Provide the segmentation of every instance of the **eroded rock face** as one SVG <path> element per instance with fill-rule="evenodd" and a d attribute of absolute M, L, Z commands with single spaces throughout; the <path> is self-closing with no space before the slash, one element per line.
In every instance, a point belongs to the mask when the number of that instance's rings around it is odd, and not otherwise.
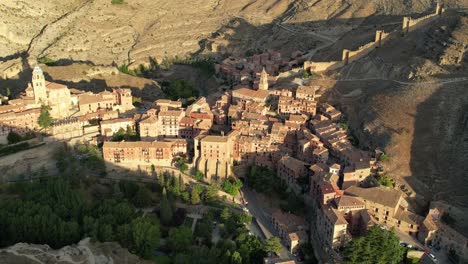
<path fill-rule="evenodd" d="M 376 14 L 402 14 L 421 12 L 434 7 L 434 0 L 419 1 L 387 0 L 372 1 L 368 0 L 342 1 L 327 0 L 319 1 L 265 0 L 258 1 L 244 0 L 233 1 L 225 0 L 194 0 L 189 2 L 181 0 L 132 0 L 120 5 L 111 5 L 111 0 L 29 1 L 5 0 L 0 2 L 0 57 L 5 57 L 18 52 L 27 51 L 32 58 L 46 56 L 56 59 L 76 61 L 88 61 L 100 65 L 121 64 L 125 62 L 144 62 L 150 55 L 160 59 L 166 56 L 184 56 L 191 53 L 212 50 L 212 46 L 227 46 L 226 52 L 249 48 L 283 48 L 287 51 L 310 49 L 323 40 L 315 34 L 309 34 L 312 30 L 326 36 L 338 37 L 351 29 L 353 25 L 361 23 L 363 18 Z M 453 0 L 446 4 L 453 6 L 461 5 L 467 0 Z M 236 25 L 235 20 L 240 20 L 241 25 Z"/>
<path fill-rule="evenodd" d="M 124 249 L 116 243 L 98 243 L 90 242 L 89 237 L 81 241 L 76 245 L 66 246 L 57 250 L 52 249 L 47 245 L 42 245 L 22 243 L 18 243 L 12 246 L 0 250 L 0 258 L 3 263 L 18 264 L 28 263 L 35 264 L 52 264 L 56 263 L 67 264 L 81 264 L 85 263 L 94 264 L 119 264 L 142 263 L 140 264 L 152 263 L 149 261 L 143 260 Z"/>

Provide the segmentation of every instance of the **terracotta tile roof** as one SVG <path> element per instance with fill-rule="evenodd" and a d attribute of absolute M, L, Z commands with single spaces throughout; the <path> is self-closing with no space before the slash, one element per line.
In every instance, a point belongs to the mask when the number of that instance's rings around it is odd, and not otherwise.
<path fill-rule="evenodd" d="M 307 227 L 307 223 L 304 218 L 301 217 L 290 213 L 286 213 L 278 209 L 272 215 L 272 217 L 284 231 L 288 233 L 291 232 L 297 231 L 299 227 L 303 227 L 305 228 Z"/>
<path fill-rule="evenodd" d="M 192 118 L 197 119 L 209 119 L 209 120 L 213 119 L 213 115 L 209 113 L 203 113 L 191 112 L 189 116 Z"/>
<path fill-rule="evenodd" d="M 348 223 L 341 213 L 336 209 L 329 205 L 324 205 L 322 211 L 324 214 L 330 221 L 333 225 L 347 225 Z"/>
<path fill-rule="evenodd" d="M 336 204 L 338 208 L 343 207 L 355 206 L 364 207 L 365 205 L 365 204 L 359 197 L 355 197 L 346 195 L 345 195 L 335 198 L 335 204 Z"/>
<path fill-rule="evenodd" d="M 307 163 L 304 162 L 300 160 L 294 158 L 288 155 L 286 155 L 281 158 L 280 162 L 286 166 L 287 167 L 298 172 L 299 171 L 303 170 L 307 164 Z"/>
<path fill-rule="evenodd" d="M 151 116 L 147 118 L 146 118 L 141 121 L 140 122 L 140 123 L 147 124 L 154 124 L 158 122 L 157 118 L 155 116 Z"/>
<path fill-rule="evenodd" d="M 405 210 L 404 209 L 400 207 L 397 211 L 394 217 L 394 218 L 405 222 L 410 224 L 417 225 L 421 224 L 422 223 L 424 219 L 423 217 L 409 211 Z"/>
<path fill-rule="evenodd" d="M 189 126 L 194 125 L 195 121 L 195 119 L 188 117 L 182 117 L 182 119 L 180 121 L 180 125 Z"/>
<path fill-rule="evenodd" d="M 58 83 L 50 82 L 46 82 L 45 84 L 47 89 L 67 89 L 68 87 L 64 85 Z"/>
<path fill-rule="evenodd" d="M 103 148 L 171 148 L 171 147 L 173 143 L 172 142 L 152 141 L 154 142 L 141 141 L 131 142 L 125 141 L 117 142 L 105 141 L 103 145 Z"/>
<path fill-rule="evenodd" d="M 112 98 L 107 99 L 103 98 L 101 94 L 96 94 L 84 93 L 79 95 L 79 104 L 88 104 L 102 102 L 107 102 L 112 101 L 113 103 L 113 98 L 111 99 Z"/>
<path fill-rule="evenodd" d="M 115 119 L 112 119 L 99 122 L 101 123 L 101 125 L 111 124 L 122 123 L 130 122 L 134 122 L 134 119 L 132 118 L 119 118 Z"/>
<path fill-rule="evenodd" d="M 240 89 L 233 90 L 232 93 L 234 97 L 237 97 L 241 96 L 259 99 L 265 100 L 268 97 L 269 93 L 268 91 L 262 90 L 254 90 L 247 88 L 238 88 Z"/>
<path fill-rule="evenodd" d="M 345 190 L 345 194 L 360 197 L 367 200 L 386 206 L 393 208 L 397 206 L 399 201 L 401 197 L 401 193 L 399 191 L 386 187 L 381 186 L 370 188 L 363 188 L 355 186 L 352 186 Z"/>
<path fill-rule="evenodd" d="M 160 117 L 173 116 L 177 117 L 183 115 L 183 111 L 179 110 L 169 110 L 167 111 L 161 111 L 159 114 Z"/>
<path fill-rule="evenodd" d="M 210 142 L 219 143 L 223 143 L 228 141 L 228 137 L 226 136 L 222 136 L 208 135 L 201 139 L 201 142 Z"/>

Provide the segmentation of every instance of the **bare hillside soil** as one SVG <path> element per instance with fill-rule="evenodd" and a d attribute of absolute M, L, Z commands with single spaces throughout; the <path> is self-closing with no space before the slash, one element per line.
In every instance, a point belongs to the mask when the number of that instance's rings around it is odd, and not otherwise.
<path fill-rule="evenodd" d="M 392 40 L 366 57 L 345 67 L 331 75 L 338 80 L 335 86 L 327 95 L 329 99 L 340 105 L 347 115 L 351 126 L 363 147 L 384 149 L 390 157 L 390 162 L 385 163 L 386 170 L 399 184 L 403 184 L 417 194 L 414 200 L 422 214 L 431 200 L 445 200 L 453 206 L 457 216 L 457 229 L 468 234 L 468 95 L 468 62 L 466 54 L 461 60 L 463 45 L 468 39 L 467 17 L 461 14 L 452 14 L 434 23 L 429 27 Z M 352 36 L 342 38 L 350 40 Z"/>

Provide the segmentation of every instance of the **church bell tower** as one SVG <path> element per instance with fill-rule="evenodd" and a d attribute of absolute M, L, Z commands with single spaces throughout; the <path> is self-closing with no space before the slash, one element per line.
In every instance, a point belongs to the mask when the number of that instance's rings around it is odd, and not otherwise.
<path fill-rule="evenodd" d="M 32 83 L 34 94 L 35 102 L 38 103 L 47 104 L 47 95 L 45 83 L 45 78 L 42 70 L 39 66 L 37 63 L 33 71 L 32 78 Z"/>
<path fill-rule="evenodd" d="M 268 90 L 268 74 L 263 66 L 263 69 L 260 75 L 259 86 L 258 84 L 259 90 Z"/>

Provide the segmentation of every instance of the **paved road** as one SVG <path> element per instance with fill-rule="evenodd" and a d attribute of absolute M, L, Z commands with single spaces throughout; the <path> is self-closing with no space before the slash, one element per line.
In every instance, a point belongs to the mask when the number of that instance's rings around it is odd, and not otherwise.
<path fill-rule="evenodd" d="M 270 222 L 267 215 L 258 201 L 256 196 L 257 194 L 249 189 L 244 187 L 241 191 L 245 201 L 248 202 L 247 208 L 254 218 L 255 217 L 258 222 L 263 228 L 264 235 L 267 239 L 272 236 L 277 236 L 277 234 Z M 289 252 L 286 247 L 282 245 L 282 249 L 278 253 L 279 258 L 292 258 L 292 256 Z"/>

